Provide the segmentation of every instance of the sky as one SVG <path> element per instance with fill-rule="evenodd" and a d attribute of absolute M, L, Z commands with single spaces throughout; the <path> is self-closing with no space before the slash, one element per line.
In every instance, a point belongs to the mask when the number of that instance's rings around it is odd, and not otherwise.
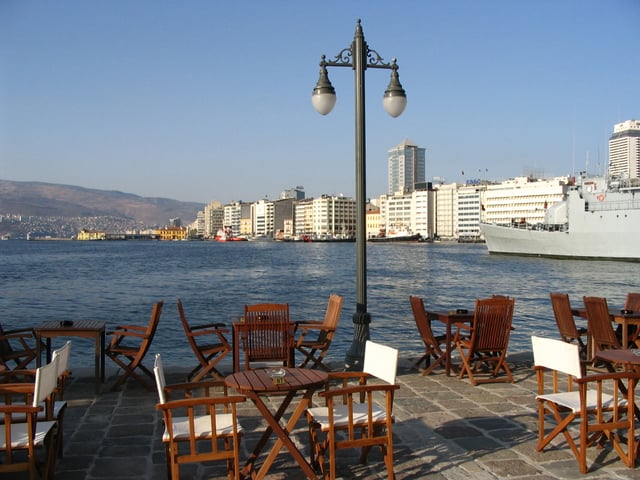
<path fill-rule="evenodd" d="M 332 113 L 322 117 L 311 106 L 311 93 L 317 81 L 321 54 L 331 60 L 352 43 L 357 19 L 361 19 L 366 43 L 387 61 L 397 57 L 400 79 L 409 101 L 401 117 L 391 118 L 382 107 L 382 97 L 390 78 L 388 69 L 367 69 L 365 76 L 367 197 L 376 197 L 387 192 L 387 151 L 407 139 L 426 149 L 427 180 L 458 182 L 479 178 L 498 181 L 528 174 L 550 177 L 578 172 L 605 173 L 608 156 L 608 141 L 615 123 L 640 118 L 640 0 L 521 0 L 393 1 L 326 0 L 321 3 L 294 0 L 184 1 L 155 0 L 0 0 L 0 179 L 57 183 L 204 203 L 276 199 L 286 189 L 302 185 L 308 198 L 330 194 L 355 196 L 355 135 L 354 74 L 350 68 L 328 68 L 338 101 Z"/>

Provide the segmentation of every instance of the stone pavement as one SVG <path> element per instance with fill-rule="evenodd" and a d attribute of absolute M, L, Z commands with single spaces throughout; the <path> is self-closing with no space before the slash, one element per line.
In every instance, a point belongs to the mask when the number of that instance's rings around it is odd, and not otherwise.
<path fill-rule="evenodd" d="M 640 478 L 640 468 L 628 469 L 608 450 L 589 449 L 590 474 L 581 475 L 574 457 L 563 442 L 542 453 L 536 453 L 537 417 L 534 398 L 536 387 L 529 354 L 511 355 L 509 363 L 514 367 L 515 384 L 495 383 L 473 387 L 468 381 L 445 376 L 440 368 L 426 378 L 411 368 L 411 359 L 401 358 L 398 379 L 401 389 L 396 393 L 394 438 L 395 470 L 398 479 L 531 479 L 582 478 L 623 479 Z M 66 390 L 69 403 L 65 419 L 64 458 L 58 460 L 55 478 L 67 480 L 138 479 L 166 479 L 164 450 L 160 440 L 162 431 L 161 416 L 155 411 L 156 393 L 147 391 L 131 379 L 120 392 L 108 392 L 116 370 L 108 370 L 109 379 L 102 394 L 95 395 L 91 369 L 73 371 L 72 380 Z M 379 451 L 373 450 L 367 466 L 359 465 L 357 451 L 342 451 L 339 455 L 338 476 L 342 479 L 385 479 L 386 475 Z M 251 402 L 246 401 L 239 414 L 246 432 L 242 447 L 244 458 L 255 443 L 265 423 Z M 225 478 L 226 474 L 223 464 L 187 465 L 181 468 L 181 479 L 210 479 Z M 304 478 L 284 449 L 278 457 L 268 478 L 272 480 Z M 304 452 L 308 454 L 306 422 L 301 420 L 293 436 Z M 166 366 L 168 384 L 183 381 L 186 370 Z"/>

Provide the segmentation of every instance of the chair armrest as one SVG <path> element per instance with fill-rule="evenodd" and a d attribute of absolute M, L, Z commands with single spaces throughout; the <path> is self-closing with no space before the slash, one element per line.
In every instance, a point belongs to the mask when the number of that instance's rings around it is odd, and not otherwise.
<path fill-rule="evenodd" d="M 124 337 L 130 337 L 143 338 L 147 335 L 144 334 L 146 333 L 123 330 L 120 330 L 112 332 L 109 333 L 115 337 L 113 338 Z"/>
<path fill-rule="evenodd" d="M 324 321 L 316 320 L 302 320 L 298 321 L 295 321 L 294 323 L 296 331 L 300 326 L 311 325 L 320 325 L 324 323 Z"/>
<path fill-rule="evenodd" d="M 156 405 L 156 409 L 161 410 L 167 410 L 189 408 L 207 405 L 227 405 L 231 403 L 237 403 L 246 401 L 246 397 L 239 395 L 234 395 L 232 396 L 212 396 L 192 398 L 188 398 L 168 401 L 164 404 L 160 403 Z"/>
<path fill-rule="evenodd" d="M 213 327 L 215 325 L 210 325 L 206 326 L 196 327 L 201 330 L 195 331 L 192 327 L 192 331 L 188 334 L 191 337 L 195 337 L 207 335 L 214 335 L 229 334 L 230 332 L 228 328 Z M 225 324 L 217 324 L 223 326 Z"/>
<path fill-rule="evenodd" d="M 2 383 L 8 383 L 35 382 L 36 369 L 23 369 L 17 370 L 5 370 L 0 373 L 0 378 L 2 378 Z"/>
<path fill-rule="evenodd" d="M 395 391 L 401 387 L 397 384 L 389 384 L 385 383 L 383 384 L 377 384 L 357 385 L 341 388 L 336 388 L 323 391 L 318 393 L 319 396 L 325 398 L 340 396 L 345 396 L 370 392 L 381 391 Z"/>
<path fill-rule="evenodd" d="M 227 324 L 223 323 L 208 323 L 210 324 L 205 324 L 193 326 L 189 326 L 192 331 L 206 329 L 214 328 L 215 329 L 225 328 Z"/>
<path fill-rule="evenodd" d="M 202 390 L 203 396 L 211 396 L 213 389 L 221 389 L 221 391 L 224 396 L 228 396 L 228 388 L 223 380 L 204 380 L 196 382 L 188 382 L 173 384 L 165 386 L 165 392 L 169 399 L 173 395 L 180 393 L 186 397 L 194 397 L 193 392 L 197 390 Z"/>
<path fill-rule="evenodd" d="M 114 331 L 108 332 L 111 334 L 117 333 L 120 331 L 142 331 L 142 332 L 146 331 L 148 327 L 147 326 L 133 325 L 118 325 L 120 326 L 116 326 Z"/>

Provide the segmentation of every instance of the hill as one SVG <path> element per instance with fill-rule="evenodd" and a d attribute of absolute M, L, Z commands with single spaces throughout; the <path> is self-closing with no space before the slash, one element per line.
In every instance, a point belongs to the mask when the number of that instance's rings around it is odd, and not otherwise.
<path fill-rule="evenodd" d="M 203 204 L 192 202 L 185 202 L 164 198 L 150 198 L 127 193 L 86 188 L 75 186 L 37 182 L 27 182 L 0 180 L 0 215 L 9 214 L 54 217 L 80 217 L 109 216 L 137 221 L 150 226 L 168 224 L 171 218 L 180 218 L 184 226 L 194 220 L 198 211 L 204 208 Z"/>

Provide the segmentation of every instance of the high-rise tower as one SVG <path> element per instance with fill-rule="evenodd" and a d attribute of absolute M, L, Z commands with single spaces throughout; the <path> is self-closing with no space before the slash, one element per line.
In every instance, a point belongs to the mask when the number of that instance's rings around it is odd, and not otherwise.
<path fill-rule="evenodd" d="M 640 121 L 636 120 L 629 120 L 614 125 L 614 131 L 609 140 L 609 175 L 614 176 L 618 176 L 629 179 L 640 178 Z"/>
<path fill-rule="evenodd" d="M 425 182 L 425 148 L 421 148 L 406 138 L 405 141 L 388 151 L 388 194 L 393 195 L 397 193 L 410 193 L 414 191 L 416 183 L 421 183 Z"/>

